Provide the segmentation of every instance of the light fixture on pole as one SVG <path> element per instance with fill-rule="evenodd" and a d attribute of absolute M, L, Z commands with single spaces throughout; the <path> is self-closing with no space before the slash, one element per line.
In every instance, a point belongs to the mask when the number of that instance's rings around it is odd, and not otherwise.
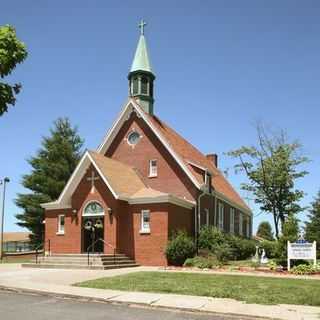
<path fill-rule="evenodd" d="M 3 256 L 3 237 L 4 221 L 5 203 L 6 184 L 10 182 L 10 178 L 6 177 L 2 180 L 0 180 L 0 185 L 3 185 L 2 204 L 2 211 L 0 217 L 0 233 L 1 231 L 0 238 L 0 259 L 2 262 Z"/>

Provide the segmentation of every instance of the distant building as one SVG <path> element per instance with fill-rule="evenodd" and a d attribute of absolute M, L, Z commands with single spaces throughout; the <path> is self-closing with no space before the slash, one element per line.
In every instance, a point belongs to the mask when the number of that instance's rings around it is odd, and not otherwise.
<path fill-rule="evenodd" d="M 4 252 L 10 252 L 8 253 L 15 252 L 22 252 L 31 251 L 30 238 L 29 239 L 30 233 L 28 232 L 5 232 L 3 238 L 4 242 L 3 246 L 4 250 Z"/>

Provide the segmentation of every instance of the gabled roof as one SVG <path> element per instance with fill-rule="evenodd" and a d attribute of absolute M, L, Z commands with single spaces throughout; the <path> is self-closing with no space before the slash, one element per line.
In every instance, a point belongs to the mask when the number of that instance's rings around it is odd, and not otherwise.
<path fill-rule="evenodd" d="M 219 193 L 224 196 L 231 201 L 236 203 L 245 209 L 250 211 L 250 209 L 239 195 L 234 189 L 221 172 L 215 165 L 212 161 L 211 161 L 195 147 L 182 137 L 165 123 L 154 115 L 153 116 L 145 114 L 167 140 L 172 148 L 178 153 L 190 170 L 199 183 L 199 184 L 203 183 L 203 175 L 199 174 L 199 171 L 195 170 L 194 166 L 191 164 L 193 163 L 197 164 L 198 169 L 202 167 L 208 170 L 212 173 L 212 185 L 215 190 Z"/>
<path fill-rule="evenodd" d="M 85 174 L 91 163 L 99 174 L 107 187 L 115 198 L 121 200 L 126 201 L 130 204 L 161 203 L 165 202 L 172 203 L 189 208 L 194 206 L 193 202 L 170 195 L 153 189 L 146 186 L 134 168 L 118 161 L 102 155 L 96 152 L 91 151 L 87 151 L 83 156 L 57 201 L 41 204 L 42 207 L 49 210 L 67 208 L 71 208 L 71 199 L 72 195 Z"/>
<path fill-rule="evenodd" d="M 117 195 L 123 197 L 129 197 L 135 194 L 140 190 L 145 188 L 145 185 L 136 172 L 133 168 L 116 160 L 109 158 L 95 152 L 90 151 L 89 153 L 94 160 L 99 169 L 101 173 L 109 183 L 112 188 Z"/>
<path fill-rule="evenodd" d="M 212 185 L 218 197 L 234 206 L 247 212 L 251 213 L 250 209 L 224 176 L 209 159 L 196 148 L 171 128 L 165 123 L 155 116 L 144 112 L 135 99 L 130 98 L 114 124 L 105 137 L 103 142 L 98 149 L 98 153 L 105 154 L 122 125 L 128 118 L 131 112 L 136 112 L 139 117 L 143 118 L 148 125 L 188 176 L 195 186 L 200 190 L 203 186 L 203 176 L 191 163 L 197 164 L 200 168 L 202 167 L 207 169 L 213 174 L 212 181 Z"/>

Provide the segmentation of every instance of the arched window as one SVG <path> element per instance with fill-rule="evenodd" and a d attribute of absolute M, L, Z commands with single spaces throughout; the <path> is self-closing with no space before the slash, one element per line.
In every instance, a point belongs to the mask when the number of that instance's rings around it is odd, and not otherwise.
<path fill-rule="evenodd" d="M 141 94 L 148 95 L 148 79 L 146 77 L 142 77 L 141 80 Z"/>
<path fill-rule="evenodd" d="M 83 216 L 103 216 L 104 214 L 104 210 L 103 208 L 98 202 L 94 201 L 92 202 L 90 202 L 85 208 L 83 212 Z"/>
<path fill-rule="evenodd" d="M 138 94 L 138 87 L 139 89 L 138 78 L 136 77 L 133 78 L 132 89 L 132 93 L 133 95 Z"/>

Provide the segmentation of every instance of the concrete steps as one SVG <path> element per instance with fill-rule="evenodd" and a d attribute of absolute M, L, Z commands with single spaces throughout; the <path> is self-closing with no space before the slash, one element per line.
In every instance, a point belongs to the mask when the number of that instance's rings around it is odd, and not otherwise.
<path fill-rule="evenodd" d="M 92 269 L 101 270 L 121 268 L 132 267 L 138 266 L 135 261 L 129 258 L 123 254 L 116 254 L 115 256 L 110 254 L 90 254 L 89 261 L 88 265 L 88 258 L 87 254 L 53 254 L 45 257 L 44 256 L 38 257 L 38 261 L 35 260 L 29 263 L 22 264 L 22 267 L 31 268 L 43 268 L 66 269 Z"/>

